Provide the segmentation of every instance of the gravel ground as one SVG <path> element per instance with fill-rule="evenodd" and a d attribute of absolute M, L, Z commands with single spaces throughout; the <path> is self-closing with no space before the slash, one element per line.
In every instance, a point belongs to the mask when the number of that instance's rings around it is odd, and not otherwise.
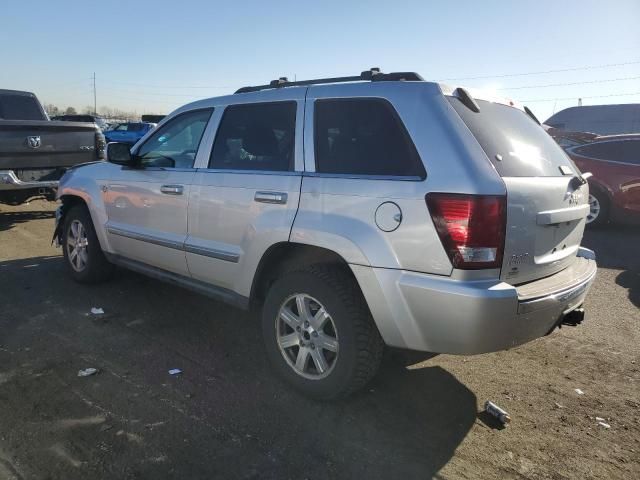
<path fill-rule="evenodd" d="M 388 351 L 380 373 L 364 392 L 340 403 L 317 403 L 297 395 L 279 381 L 267 366 L 256 319 L 247 313 L 178 288 L 122 270 L 110 283 L 90 287 L 74 284 L 65 273 L 60 251 L 50 246 L 55 205 L 37 201 L 18 207 L 0 206 L 0 479 L 229 478 L 441 478 L 532 479 L 640 478 L 640 229 L 612 228 L 587 233 L 584 243 L 597 251 L 600 269 L 587 303 L 587 319 L 581 327 L 566 328 L 514 350 L 470 357 L 440 356 Z M 514 420 L 503 430 L 479 412 L 488 398 L 506 409 Z M 77 371 L 91 366 L 100 369 L 96 375 L 79 379 Z M 103 307 L 105 316 L 89 316 L 91 307 Z M 170 368 L 181 368 L 182 375 L 168 375 Z M 600 416 L 610 429 L 597 424 Z"/>

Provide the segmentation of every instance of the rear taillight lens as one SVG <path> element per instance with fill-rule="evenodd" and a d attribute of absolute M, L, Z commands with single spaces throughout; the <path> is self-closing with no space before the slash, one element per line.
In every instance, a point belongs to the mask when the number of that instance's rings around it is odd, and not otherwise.
<path fill-rule="evenodd" d="M 504 196 L 491 196 L 439 193 L 431 193 L 426 196 L 426 201 L 435 226 L 444 247 L 454 267 L 460 269 L 473 269 L 500 268 L 503 254 L 506 223 L 506 200 Z"/>
<path fill-rule="evenodd" d="M 106 142 L 105 138 L 101 131 L 96 130 L 95 137 L 95 147 L 96 157 L 101 160 L 105 158 L 105 154 Z"/>

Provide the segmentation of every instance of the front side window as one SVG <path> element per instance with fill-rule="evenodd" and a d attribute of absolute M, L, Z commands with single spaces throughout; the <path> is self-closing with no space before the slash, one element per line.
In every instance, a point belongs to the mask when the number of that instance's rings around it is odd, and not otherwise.
<path fill-rule="evenodd" d="M 120 124 L 113 130 L 118 131 L 127 131 L 128 129 L 128 125 L 126 124 Z"/>
<path fill-rule="evenodd" d="M 589 144 L 575 149 L 575 152 L 580 155 L 591 158 L 640 165 L 640 140 L 618 140 L 616 141 L 611 141 Z"/>
<path fill-rule="evenodd" d="M 213 109 L 202 109 L 181 114 L 171 120 L 158 130 L 140 147 L 137 154 L 143 167 L 188 168 L 192 168 L 194 163 L 197 151 L 206 126 Z"/>
<path fill-rule="evenodd" d="M 294 161 L 296 106 L 296 102 L 276 102 L 270 103 L 235 105 L 226 108 L 217 133 L 208 168 L 217 169 L 281 171 L 293 171 Z"/>
<path fill-rule="evenodd" d="M 388 176 L 417 177 L 424 178 L 426 173 L 413 143 L 392 106 L 384 99 L 355 98 L 353 99 L 316 100 L 314 127 L 316 169 L 318 173 Z"/>

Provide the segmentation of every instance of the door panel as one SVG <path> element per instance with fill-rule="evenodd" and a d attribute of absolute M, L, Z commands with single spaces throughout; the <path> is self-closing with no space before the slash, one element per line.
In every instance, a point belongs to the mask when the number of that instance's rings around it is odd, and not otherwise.
<path fill-rule="evenodd" d="M 185 276 L 189 276 L 184 249 L 187 232 L 187 217 L 190 188 L 196 171 L 193 167 L 198 153 L 200 141 L 211 116 L 212 108 L 185 111 L 174 116 L 148 138 L 136 151 L 137 164 L 140 168 L 124 168 L 118 169 L 104 191 L 104 201 L 108 219 L 106 227 L 109 240 L 116 254 L 159 268 Z"/>
<path fill-rule="evenodd" d="M 189 193 L 195 170 L 178 171 L 174 170 L 150 169 L 139 170 L 121 169 L 114 174 L 104 195 L 106 212 L 108 217 L 107 230 L 110 243 L 117 254 L 179 274 L 188 275 L 183 247 L 187 229 L 187 210 Z M 167 186 L 178 186 L 182 186 L 182 194 L 163 193 Z"/>
<path fill-rule="evenodd" d="M 291 228 L 297 210 L 300 191 L 301 175 L 288 173 L 273 174 L 256 172 L 227 172 L 202 170 L 197 172 L 192 189 L 189 213 L 189 233 L 185 244 L 188 267 L 193 278 L 225 288 L 233 290 L 242 295 L 248 296 L 254 272 L 264 252 L 275 243 L 288 241 Z M 267 192 L 287 199 L 283 202 L 265 202 L 255 195 L 260 192 Z"/>
<path fill-rule="evenodd" d="M 210 158 L 196 174 L 190 196 L 188 234 L 185 245 L 188 267 L 193 278 L 232 290 L 241 295 L 249 296 L 254 274 L 265 251 L 274 244 L 288 241 L 298 206 L 303 166 L 302 138 L 304 115 L 304 89 L 293 93 L 278 89 L 264 96 L 267 101 L 255 103 L 247 102 L 224 106 L 224 111 L 218 110 L 213 120 L 218 122 L 214 142 L 213 136 L 202 141 L 211 149 Z"/>

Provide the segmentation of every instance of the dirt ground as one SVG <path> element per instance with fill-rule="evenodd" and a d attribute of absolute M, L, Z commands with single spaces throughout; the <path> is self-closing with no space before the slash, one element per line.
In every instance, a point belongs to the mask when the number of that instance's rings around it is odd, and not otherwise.
<path fill-rule="evenodd" d="M 640 478 L 640 229 L 614 228 L 587 233 L 584 243 L 597 251 L 600 266 L 596 282 L 587 301 L 587 319 L 581 327 L 564 329 L 514 350 L 470 357 L 387 352 L 380 374 L 364 392 L 339 403 L 316 403 L 294 393 L 276 378 L 266 363 L 257 322 L 251 315 L 184 290 L 122 270 L 110 283 L 90 287 L 74 284 L 66 274 L 59 250 L 50 246 L 55 205 L 36 201 L 20 207 L 0 206 L 0 479 L 67 479 L 356 478 L 529 479 Z M 511 414 L 513 424 L 502 430 L 480 413 L 486 400 L 493 400 Z M 79 379 L 77 371 L 89 367 L 99 368 L 99 374 Z M 91 307 L 103 307 L 105 316 L 89 316 Z M 182 368 L 182 375 L 168 375 L 171 368 Z M 610 429 L 597 424 L 600 416 Z"/>

